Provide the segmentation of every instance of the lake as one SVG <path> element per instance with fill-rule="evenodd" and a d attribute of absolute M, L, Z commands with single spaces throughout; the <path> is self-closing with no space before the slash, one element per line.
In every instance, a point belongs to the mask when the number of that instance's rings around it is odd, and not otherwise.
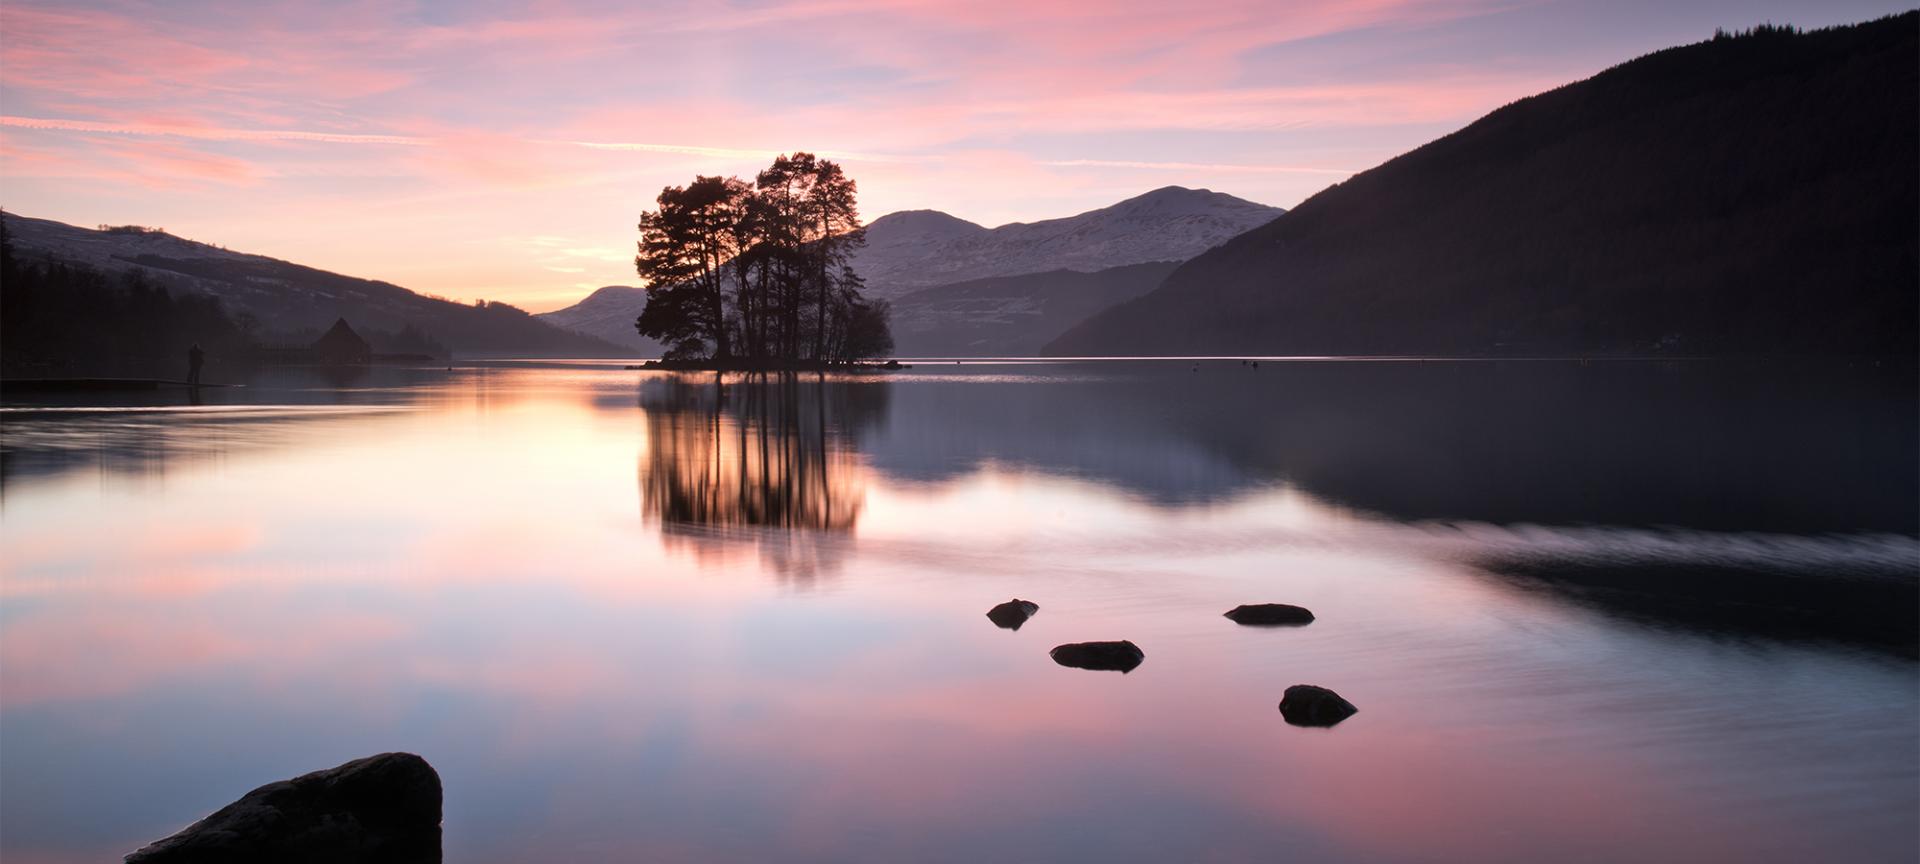
<path fill-rule="evenodd" d="M 443 776 L 448 861 L 855 861 L 1910 861 L 1920 856 L 1919 429 L 1912 364 L 1225 360 L 923 362 L 893 374 L 757 379 L 631 371 L 598 362 L 499 363 L 454 369 L 265 370 L 240 389 L 9 402 L 0 414 L 0 857 L 11 863 L 115 860 L 265 783 L 390 749 L 422 753 Z M 1275 706 L 1293 684 L 1332 687 L 1360 710 L 1332 729 L 1289 726 Z M 1132 639 L 1146 660 L 1127 674 L 1063 668 L 1047 656 L 1058 643 Z M 1303 628 L 1243 628 L 1221 613 L 1261 601 L 1306 605 L 1318 618 Z M 994 627 L 986 610 L 1016 596 L 1041 607 L 1018 631 Z"/>

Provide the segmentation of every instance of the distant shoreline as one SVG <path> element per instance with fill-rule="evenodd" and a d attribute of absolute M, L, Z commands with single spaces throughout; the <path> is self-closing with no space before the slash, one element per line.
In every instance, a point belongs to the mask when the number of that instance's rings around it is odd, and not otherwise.
<path fill-rule="evenodd" d="M 833 372 L 888 371 L 910 368 L 896 360 L 880 362 L 830 363 L 803 361 L 752 361 L 674 360 L 656 359 L 626 366 L 630 370 L 744 372 Z"/>

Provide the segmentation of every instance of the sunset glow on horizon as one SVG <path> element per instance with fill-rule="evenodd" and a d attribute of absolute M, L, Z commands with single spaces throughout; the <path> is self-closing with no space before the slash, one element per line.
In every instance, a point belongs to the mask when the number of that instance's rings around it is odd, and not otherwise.
<path fill-rule="evenodd" d="M 865 219 L 904 209 L 933 208 L 989 226 L 1072 215 L 1167 185 L 1203 187 L 1283 208 L 1509 102 L 1587 76 L 1631 57 L 1768 20 L 1815 28 L 1901 11 L 1905 2 L 1597 3 L 1466 0 L 1043 3 L 798 0 L 729 3 L 433 2 L 341 4 L 10 0 L 0 8 L 0 204 L 11 213 L 78 224 L 148 224 L 197 240 L 466 301 L 485 297 L 540 312 L 568 305 L 602 284 L 633 284 L 634 219 L 662 188 L 704 173 L 750 176 L 774 154 L 802 148 L 842 161 L 859 185 Z"/>

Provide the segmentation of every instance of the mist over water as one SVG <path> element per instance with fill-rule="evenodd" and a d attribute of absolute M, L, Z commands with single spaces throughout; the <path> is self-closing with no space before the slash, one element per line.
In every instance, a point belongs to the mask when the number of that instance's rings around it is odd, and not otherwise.
<path fill-rule="evenodd" d="M 1268 860 L 1282 853 L 1335 861 L 1806 860 L 1843 847 L 1862 860 L 1912 860 L 1920 795 L 1920 634 L 1920 433 L 1913 371 L 1855 364 L 1226 361 L 933 363 L 887 376 L 762 378 L 622 371 L 617 364 L 529 363 L 445 371 L 382 369 L 328 381 L 286 370 L 193 403 L 161 393 L 122 405 L 8 402 L 0 411 L 0 813 L 0 858 L 16 861 L 110 860 L 267 782 L 387 749 L 424 754 L 445 780 L 448 860 Z M 1290 727 L 1275 708 L 1287 686 L 1332 687 L 1361 710 L 1331 730 Z M 1046 653 L 1066 641 L 1133 640 L 1146 660 L 1126 675 L 1061 668 Z M 1305 628 L 1240 628 L 1220 613 L 1261 601 L 1303 605 L 1317 615 Z M 1013 596 L 1040 604 L 1018 631 L 996 629 L 983 613 Z"/>

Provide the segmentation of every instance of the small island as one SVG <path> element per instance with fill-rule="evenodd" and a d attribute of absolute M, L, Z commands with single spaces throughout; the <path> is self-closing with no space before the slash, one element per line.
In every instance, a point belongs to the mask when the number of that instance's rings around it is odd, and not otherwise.
<path fill-rule="evenodd" d="M 888 303 L 863 297 L 864 282 L 851 266 L 850 254 L 866 240 L 858 214 L 856 182 L 836 163 L 803 151 L 778 157 L 750 183 L 737 177 L 697 176 L 688 186 L 668 186 L 656 197 L 657 208 L 641 214 L 636 271 L 646 282 L 647 302 L 634 324 L 639 333 L 669 346 L 664 356 L 646 368 L 730 371 L 799 371 L 900 368 L 898 363 L 874 364 L 893 352 Z"/>

